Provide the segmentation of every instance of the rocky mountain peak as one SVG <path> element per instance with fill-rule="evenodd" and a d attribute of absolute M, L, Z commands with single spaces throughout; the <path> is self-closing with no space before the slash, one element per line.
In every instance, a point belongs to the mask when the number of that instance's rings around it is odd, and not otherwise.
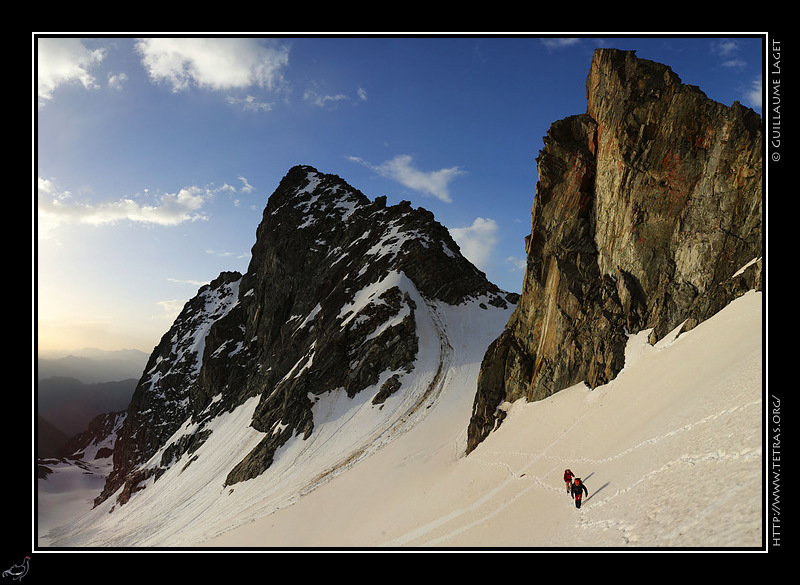
<path fill-rule="evenodd" d="M 708 318 L 745 290 L 762 288 L 763 221 L 762 212 L 762 125 L 759 115 L 735 102 L 730 108 L 711 100 L 698 88 L 684 84 L 668 66 L 636 57 L 635 53 L 604 48 L 595 52 L 587 77 L 587 111 L 552 124 L 537 161 L 539 176 L 533 207 L 531 235 L 527 238 L 527 268 L 520 301 L 503 334 L 489 348 L 483 361 L 469 432 L 470 451 L 503 419 L 500 403 L 521 398 L 537 400 L 582 381 L 593 388 L 614 378 L 623 366 L 627 335 L 650 328 L 653 342 L 679 326 L 687 329 Z"/>
<path fill-rule="evenodd" d="M 458 246 L 430 212 L 404 202 L 389 207 L 384 196 L 371 200 L 335 175 L 321 173 L 309 166 L 295 166 L 285 175 L 265 207 L 246 274 L 223 273 L 190 300 L 153 353 L 134 394 L 114 452 L 114 469 L 97 504 L 116 494 L 119 505 L 182 459 L 189 466 L 194 452 L 210 437 L 212 420 L 254 398 L 258 400 L 249 425 L 264 436 L 250 452 L 233 454 L 226 485 L 257 477 L 271 466 L 276 451 L 294 437 L 308 438 L 314 431 L 313 407 L 321 395 L 338 389 L 350 397 L 369 391 L 377 409 L 403 386 L 404 378 L 414 371 L 419 357 L 418 317 L 437 303 L 456 305 L 477 297 L 497 306 L 511 305 L 516 298 L 501 291 L 460 254 Z"/>

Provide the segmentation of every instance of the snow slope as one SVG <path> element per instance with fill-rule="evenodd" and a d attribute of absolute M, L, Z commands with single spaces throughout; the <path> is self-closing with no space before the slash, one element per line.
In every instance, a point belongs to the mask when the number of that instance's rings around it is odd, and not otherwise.
<path fill-rule="evenodd" d="M 74 519 L 77 514 L 81 514 L 91 507 L 94 498 L 102 491 L 106 477 L 113 467 L 111 457 L 96 457 L 101 448 L 112 448 L 115 434 L 101 442 L 89 445 L 85 450 L 83 459 L 76 461 L 52 459 L 41 460 L 50 471 L 47 480 L 37 479 L 37 501 L 36 520 L 40 546 L 44 542 L 41 536 L 46 534 L 52 527 L 67 523 Z"/>
<path fill-rule="evenodd" d="M 222 421 L 189 467 L 179 465 L 109 515 L 110 500 L 65 527 L 56 527 L 66 518 L 42 517 L 43 488 L 39 494 L 39 546 L 141 546 L 378 548 L 383 547 L 760 547 L 762 543 L 762 351 L 762 293 L 751 292 L 690 332 L 649 347 L 646 331 L 629 338 L 625 369 L 610 384 L 591 390 L 579 384 L 540 402 L 507 404 L 508 418 L 474 451 L 465 458 L 466 432 L 480 363 L 488 343 L 502 330 L 509 313 L 491 307 L 485 312 L 466 307 L 433 307 L 420 318 L 420 352 L 430 363 L 415 369 L 415 385 L 431 390 L 420 410 L 397 395 L 393 413 L 397 433 L 389 438 L 372 424 L 381 412 L 364 397 L 352 400 L 336 393 L 317 405 L 313 443 L 294 442 L 280 453 L 275 472 L 225 489 L 221 486 L 228 469 L 220 463 L 232 453 L 247 450 L 260 438 L 246 423 L 255 403 L 248 403 Z M 560 477 L 567 466 L 584 479 L 590 494 L 576 510 Z M 463 318 L 468 309 L 478 320 Z M 49 487 L 57 485 L 58 471 Z"/>

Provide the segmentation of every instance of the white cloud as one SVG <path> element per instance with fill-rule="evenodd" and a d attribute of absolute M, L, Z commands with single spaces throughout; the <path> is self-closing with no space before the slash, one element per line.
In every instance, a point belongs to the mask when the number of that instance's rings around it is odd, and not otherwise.
<path fill-rule="evenodd" d="M 247 95 L 243 97 L 227 96 L 227 102 L 232 105 L 241 106 L 242 111 L 261 112 L 266 112 L 271 111 L 273 107 L 273 103 L 263 101 L 252 95 Z"/>
<path fill-rule="evenodd" d="M 244 38 L 144 38 L 137 42 L 136 49 L 142 56 L 142 62 L 152 80 L 169 84 L 175 93 L 193 86 L 214 90 L 241 89 L 252 86 L 276 90 L 283 82 L 282 70 L 288 65 L 288 49 L 284 47 L 266 47 L 258 39 Z"/>
<path fill-rule="evenodd" d="M 170 321 L 174 321 L 183 309 L 188 299 L 170 299 L 172 300 L 157 301 L 156 305 L 160 306 L 163 312 L 159 317 Z"/>
<path fill-rule="evenodd" d="M 524 258 L 519 258 L 514 256 L 510 256 L 506 259 L 506 263 L 511 266 L 510 271 L 515 272 L 525 272 L 527 265 L 527 260 Z"/>
<path fill-rule="evenodd" d="M 89 71 L 90 67 L 102 61 L 104 57 L 104 50 L 90 50 L 83 45 L 80 39 L 74 38 L 37 38 L 37 93 L 40 106 L 52 99 L 54 91 L 61 85 L 73 83 L 78 83 L 88 89 L 96 87 L 95 77 Z"/>
<path fill-rule="evenodd" d="M 166 281 L 179 284 L 188 284 L 194 286 L 200 287 L 208 283 L 208 281 L 204 281 L 190 280 L 182 279 L 168 278 Z"/>
<path fill-rule="evenodd" d="M 117 90 L 121 90 L 123 86 L 128 79 L 127 74 L 123 73 L 118 74 L 108 74 L 108 87 Z"/>
<path fill-rule="evenodd" d="M 711 51 L 725 57 L 732 55 L 739 51 L 739 44 L 736 40 L 730 39 L 721 39 L 721 40 L 713 42 L 711 47 Z"/>
<path fill-rule="evenodd" d="M 541 40 L 542 44 L 546 47 L 548 51 L 560 49 L 572 46 L 580 42 L 580 38 L 545 38 Z"/>
<path fill-rule="evenodd" d="M 56 227 L 67 224 L 104 225 L 126 220 L 140 223 L 167 226 L 175 225 L 188 221 L 204 220 L 208 218 L 202 213 L 202 209 L 213 196 L 215 191 L 196 186 L 186 187 L 175 193 L 166 193 L 152 203 L 145 203 L 130 198 L 94 203 L 73 202 L 69 191 L 59 191 L 52 181 L 39 178 L 37 204 L 39 237 L 45 237 Z"/>
<path fill-rule="evenodd" d="M 749 88 L 745 92 L 743 98 L 743 102 L 753 108 L 762 108 L 763 104 L 763 97 L 762 76 L 760 73 L 752 82 Z"/>
<path fill-rule="evenodd" d="M 722 67 L 736 69 L 743 69 L 747 66 L 747 62 L 743 60 L 739 59 L 733 59 L 722 62 Z"/>
<path fill-rule="evenodd" d="M 355 99 L 345 94 L 340 93 L 336 94 L 325 93 L 318 90 L 315 85 L 315 88 L 306 90 L 302 98 L 307 102 L 318 107 L 334 106 L 341 102 L 349 102 L 353 103 L 367 101 L 367 97 L 366 90 L 360 87 L 356 91 L 356 97 Z"/>
<path fill-rule="evenodd" d="M 412 156 L 401 154 L 383 163 L 376 165 L 368 162 L 358 157 L 349 157 L 352 161 L 360 163 L 380 175 L 395 181 L 409 188 L 428 196 L 432 196 L 445 202 L 452 202 L 449 192 L 449 183 L 456 177 L 464 173 L 457 167 L 453 167 L 427 172 L 412 167 Z"/>
<path fill-rule="evenodd" d="M 327 94 L 321 94 L 313 90 L 307 90 L 304 94 L 304 100 L 316 106 L 322 107 L 350 99 L 345 94 L 337 94 L 333 95 Z"/>
<path fill-rule="evenodd" d="M 477 217 L 470 226 L 462 228 L 453 228 L 449 230 L 453 238 L 459 246 L 463 255 L 480 269 L 486 271 L 491 256 L 497 241 L 498 224 L 493 220 Z"/>
<path fill-rule="evenodd" d="M 242 188 L 241 186 L 241 191 L 247 193 L 253 192 L 254 188 L 249 183 L 247 179 L 242 176 L 238 176 L 239 179 L 243 184 Z"/>

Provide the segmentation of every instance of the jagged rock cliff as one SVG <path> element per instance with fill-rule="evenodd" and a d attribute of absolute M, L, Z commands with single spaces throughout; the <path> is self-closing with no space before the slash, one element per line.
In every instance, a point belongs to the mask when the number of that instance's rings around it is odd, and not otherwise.
<path fill-rule="evenodd" d="M 408 202 L 387 207 L 385 196 L 372 201 L 336 176 L 323 174 L 308 166 L 298 166 L 290 170 L 266 204 L 246 274 L 223 273 L 188 302 L 151 356 L 132 399 L 114 451 L 114 467 L 97 505 L 117 493 L 115 501 L 122 505 L 139 489 L 158 478 L 179 461 L 184 469 L 212 432 L 212 420 L 255 397 L 259 398 L 249 425 L 264 436 L 253 449 L 232 454 L 225 481 L 227 487 L 260 475 L 271 466 L 276 451 L 294 437 L 308 438 L 314 431 L 313 405 L 322 394 L 339 389 L 351 397 L 372 388 L 372 402 L 380 409 L 418 364 L 418 313 L 429 311 L 428 303 L 457 304 L 480 295 L 486 302 L 505 307 L 516 298 L 501 291 L 463 257 L 446 229 L 427 210 L 412 208 Z"/>
<path fill-rule="evenodd" d="M 537 160 L 539 176 L 533 207 L 531 235 L 526 239 L 527 266 L 522 295 L 505 331 L 490 345 L 483 361 L 469 430 L 468 452 L 503 420 L 502 402 L 524 398 L 532 402 L 582 381 L 593 388 L 614 378 L 624 365 L 626 335 L 650 328 L 653 342 L 680 325 L 687 330 L 715 313 L 746 290 L 762 288 L 762 124 L 759 115 L 735 102 L 730 108 L 710 100 L 699 88 L 683 84 L 670 67 L 636 57 L 634 52 L 600 49 L 594 54 L 587 80 L 587 112 L 555 122 L 544 139 L 545 144 Z"/>

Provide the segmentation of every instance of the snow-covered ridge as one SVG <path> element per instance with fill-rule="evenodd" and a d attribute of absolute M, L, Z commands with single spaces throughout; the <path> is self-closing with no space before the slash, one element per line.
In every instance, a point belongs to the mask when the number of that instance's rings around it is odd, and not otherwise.
<path fill-rule="evenodd" d="M 207 285 L 200 290 L 198 296 L 204 305 L 199 309 L 184 310 L 178 318 L 182 323 L 182 328 L 176 330 L 170 340 L 171 345 L 169 368 L 163 372 L 159 366 L 164 360 L 163 356 L 158 357 L 154 366 L 145 373 L 151 376 L 151 390 L 156 388 L 160 378 L 180 369 L 183 374 L 190 377 L 190 383 L 195 381 L 199 373 L 207 335 L 213 323 L 227 314 L 238 302 L 240 278 L 230 283 L 223 283 L 217 289 Z"/>
<path fill-rule="evenodd" d="M 348 218 L 363 201 L 351 191 L 338 184 L 333 185 L 329 188 L 322 190 L 324 176 L 314 170 L 308 170 L 307 175 L 307 183 L 304 187 L 295 189 L 293 196 L 272 211 L 271 215 L 275 216 L 282 212 L 288 205 L 306 218 L 298 224 L 297 229 L 304 229 L 309 227 L 322 216 L 335 215 L 341 221 L 346 221 Z"/>

